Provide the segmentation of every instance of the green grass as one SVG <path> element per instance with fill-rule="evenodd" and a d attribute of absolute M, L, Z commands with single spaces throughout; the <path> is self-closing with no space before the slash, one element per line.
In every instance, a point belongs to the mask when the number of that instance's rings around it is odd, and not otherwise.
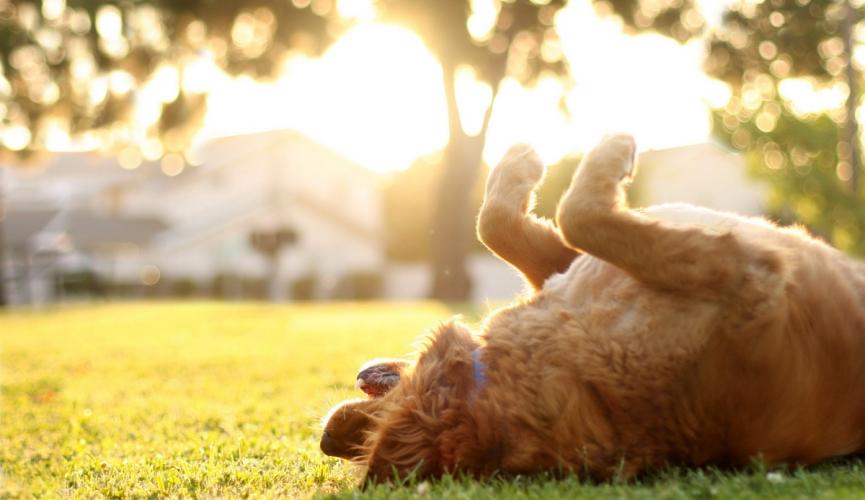
<path fill-rule="evenodd" d="M 739 473 L 670 470 L 634 483 L 586 484 L 571 478 L 496 479 L 482 483 L 447 478 L 435 484 L 410 482 L 401 486 L 381 486 L 362 493 L 357 488 L 357 476 L 350 466 L 318 452 L 319 419 L 334 402 L 359 395 L 351 388 L 356 367 L 367 358 L 409 352 L 417 336 L 454 312 L 436 304 L 395 304 L 283 306 L 248 304 L 137 304 L 70 307 L 44 312 L 8 312 L 0 315 L 0 390 L 2 394 L 0 429 L 0 497 L 290 497 L 322 494 L 340 497 L 409 498 L 420 496 L 456 498 L 622 498 L 788 497 L 865 498 L 865 464 L 854 459 L 807 470 L 770 472 L 758 467 Z"/>

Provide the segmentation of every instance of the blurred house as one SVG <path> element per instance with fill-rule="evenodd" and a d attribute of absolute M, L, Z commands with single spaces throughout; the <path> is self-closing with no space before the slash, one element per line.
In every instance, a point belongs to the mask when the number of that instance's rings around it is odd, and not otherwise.
<path fill-rule="evenodd" d="M 0 165 L 0 185 L 5 203 L 4 238 L 6 258 L 7 293 L 12 303 L 39 303 L 63 299 L 66 292 L 87 294 L 102 293 L 101 282 L 97 277 L 101 267 L 109 270 L 115 256 L 138 251 L 139 245 L 146 245 L 154 235 L 165 228 L 160 220 L 147 216 L 139 217 L 113 212 L 103 206 L 103 193 L 113 185 L 131 181 L 137 174 L 122 170 L 112 161 L 98 156 L 74 153 L 53 157 L 44 163 L 13 168 Z"/>
<path fill-rule="evenodd" d="M 56 299 L 48 289 L 61 275 L 89 273 L 110 293 L 129 292 L 169 296 L 194 295 L 228 298 L 349 297 L 377 293 L 381 285 L 371 275 L 385 265 L 377 176 L 302 136 L 288 131 L 276 131 L 212 140 L 201 149 L 202 166 L 185 168 L 178 176 L 167 177 L 156 163 L 146 163 L 131 171 L 122 169 L 114 160 L 90 154 L 59 154 L 37 168 L 4 169 L 7 217 L 5 228 L 12 263 L 13 301 L 37 302 Z M 50 251 L 38 246 L 52 241 Z"/>
<path fill-rule="evenodd" d="M 148 244 L 155 235 L 166 228 L 165 224 L 156 218 L 101 214 L 86 210 L 44 207 L 38 208 L 15 207 L 7 212 L 9 216 L 4 223 L 5 250 L 11 265 L 7 271 L 14 286 L 7 287 L 13 303 L 42 303 L 55 300 L 63 300 L 68 294 L 103 295 L 107 292 L 99 275 L 99 267 L 109 266 L 117 258 L 129 253 L 139 255 L 138 249 Z"/>
<path fill-rule="evenodd" d="M 216 139 L 205 144 L 199 152 L 201 166 L 187 166 L 176 176 L 166 176 L 159 163 L 147 162 L 131 170 L 123 169 L 115 159 L 88 153 L 57 154 L 36 167 L 0 168 L 7 214 L 4 227 L 13 303 L 42 303 L 72 298 L 78 295 L 124 297 L 210 297 L 228 299 L 308 300 L 315 299 L 424 299 L 430 289 L 428 263 L 387 263 L 379 176 L 292 131 L 273 131 Z M 471 256 L 468 267 L 475 281 L 473 297 L 479 301 L 509 298 L 523 287 L 517 272 L 488 254 Z"/>
<path fill-rule="evenodd" d="M 207 143 L 201 151 L 203 165 L 189 168 L 175 178 L 158 175 L 146 183 L 129 187 L 113 194 L 130 214 L 148 213 L 157 215 L 168 223 L 169 229 L 158 236 L 150 251 L 150 259 L 167 281 L 180 282 L 200 292 L 203 285 L 211 282 L 213 295 L 224 298 L 254 298 L 263 299 L 353 297 L 364 294 L 374 295 L 376 285 L 369 276 L 382 267 L 384 260 L 382 219 L 378 191 L 378 179 L 373 173 L 296 133 L 288 131 L 272 131 L 218 139 Z M 255 236 L 274 237 L 279 234 L 291 235 L 276 248 L 255 248 Z M 135 262 L 121 271 L 129 278 L 135 277 Z M 373 290 L 357 290 L 365 286 Z"/>
<path fill-rule="evenodd" d="M 684 202 L 724 211 L 755 216 L 764 214 L 767 191 L 767 186 L 749 177 L 743 157 L 715 143 L 705 143 L 660 150 L 648 151 L 640 154 L 638 172 L 629 193 L 633 205 L 641 207 L 672 202 Z"/>
<path fill-rule="evenodd" d="M 380 177 L 293 131 L 273 131 L 211 140 L 200 149 L 201 166 L 187 166 L 176 176 L 167 176 L 158 163 L 145 163 L 132 170 L 123 169 L 114 159 L 80 152 L 57 155 L 38 167 L 0 168 L 0 185 L 5 195 L 7 218 L 3 223 L 13 303 L 37 303 L 62 300 L 79 295 L 125 297 L 208 297 L 230 299 L 310 300 L 327 299 L 424 299 L 431 284 L 427 262 L 401 263 L 387 261 Z M 673 202 L 686 202 L 753 215 L 762 213 L 765 188 L 748 178 L 741 157 L 711 143 L 643 153 L 631 195 L 636 206 Z M 479 302 L 509 299 L 525 287 L 519 273 L 485 251 L 471 255 L 467 264 L 473 281 L 472 299 Z"/>

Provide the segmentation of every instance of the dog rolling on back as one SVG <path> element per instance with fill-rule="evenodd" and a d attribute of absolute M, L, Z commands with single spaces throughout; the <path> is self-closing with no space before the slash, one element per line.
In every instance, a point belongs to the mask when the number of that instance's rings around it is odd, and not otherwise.
<path fill-rule="evenodd" d="M 386 481 L 396 476 L 436 477 L 449 472 L 483 477 L 495 473 L 529 473 L 563 470 L 602 480 L 617 474 L 626 477 L 666 465 L 746 464 L 758 456 L 769 463 L 810 464 L 832 457 L 865 451 L 865 272 L 864 266 L 795 228 L 780 228 L 766 222 L 684 205 L 659 206 L 639 212 L 626 208 L 623 189 L 633 172 L 635 146 L 630 136 L 610 136 L 586 156 L 559 204 L 556 226 L 529 215 L 530 194 L 544 172 L 538 157 L 524 145 L 513 148 L 490 175 L 477 230 L 486 247 L 523 273 L 534 292 L 489 315 L 477 336 L 456 321 L 437 328 L 409 372 L 365 409 L 364 432 L 353 437 L 351 457 L 366 467 L 368 481 Z"/>

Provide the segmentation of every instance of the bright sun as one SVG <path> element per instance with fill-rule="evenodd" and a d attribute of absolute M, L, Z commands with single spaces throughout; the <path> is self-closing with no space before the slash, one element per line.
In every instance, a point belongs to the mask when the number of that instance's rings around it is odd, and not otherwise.
<path fill-rule="evenodd" d="M 417 36 L 403 28 L 370 23 L 359 27 L 346 34 L 319 59 L 296 58 L 286 62 L 284 76 L 271 84 L 260 84 L 248 78 L 232 79 L 225 77 L 222 83 L 211 91 L 209 110 L 205 125 L 204 136 L 214 136 L 283 128 L 295 129 L 376 172 L 405 168 L 420 155 L 440 150 L 447 142 L 446 107 L 442 90 L 442 73 L 438 64 Z"/>
<path fill-rule="evenodd" d="M 247 78 L 231 79 L 223 75 L 211 90 L 210 105 L 203 136 L 209 137 L 281 128 L 293 128 L 369 168 L 381 172 L 407 168 L 418 156 L 439 150 L 448 142 L 441 68 L 417 36 L 403 28 L 367 22 L 346 34 L 318 60 L 297 58 L 287 62 L 283 76 L 272 84 L 259 84 Z M 530 90 L 508 80 L 504 81 L 494 106 L 484 159 L 493 164 L 515 141 L 532 143 L 547 162 L 554 162 L 569 153 L 583 150 L 608 132 L 622 130 L 634 133 L 643 149 L 663 148 L 704 141 L 710 132 L 707 100 L 724 99 L 724 89 L 712 85 L 700 69 L 701 42 L 683 46 L 657 35 L 625 36 L 616 21 L 598 19 L 588 1 L 571 1 L 556 19 L 564 49 L 572 67 L 573 85 L 566 88 L 558 80 L 546 79 Z M 492 96 L 490 88 L 475 83 L 469 71 L 458 77 L 458 93 L 466 130 L 472 128 Z M 572 116 L 564 115 L 559 104 L 563 98 Z"/>

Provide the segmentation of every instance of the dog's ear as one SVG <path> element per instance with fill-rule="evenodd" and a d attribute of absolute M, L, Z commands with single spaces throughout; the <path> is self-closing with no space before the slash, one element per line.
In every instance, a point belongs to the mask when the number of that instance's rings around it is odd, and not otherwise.
<path fill-rule="evenodd" d="M 456 321 L 450 321 L 440 326 L 429 338 L 426 349 L 419 357 L 415 367 L 415 373 L 412 379 L 413 383 L 426 385 L 416 389 L 438 392 L 445 391 L 450 392 L 450 396 L 465 397 L 474 386 L 472 362 L 472 353 L 479 345 L 468 328 Z"/>

